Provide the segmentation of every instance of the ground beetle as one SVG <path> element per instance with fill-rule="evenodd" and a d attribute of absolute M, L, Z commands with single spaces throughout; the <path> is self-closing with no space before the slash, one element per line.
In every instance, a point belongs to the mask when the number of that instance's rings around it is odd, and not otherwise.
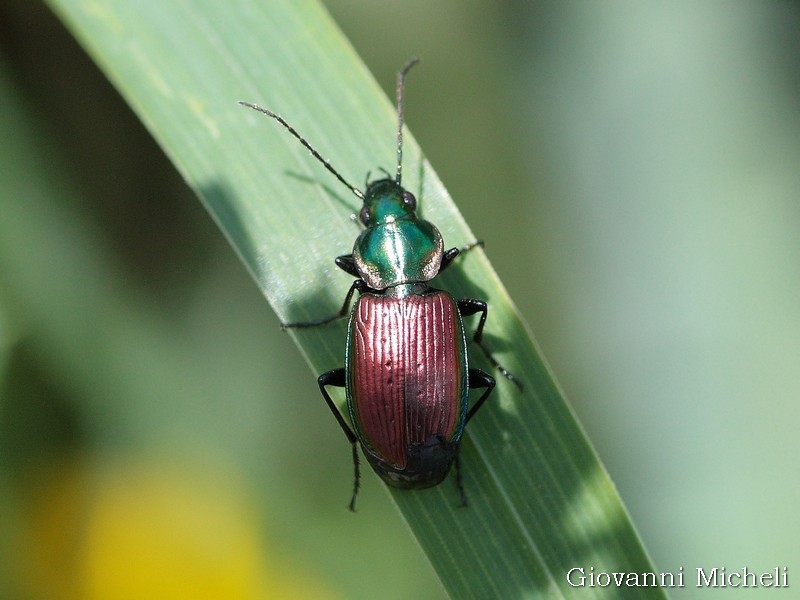
<path fill-rule="evenodd" d="M 365 228 L 356 240 L 352 253 L 335 258 L 336 266 L 357 278 L 349 289 L 340 312 L 318 321 L 287 323 L 282 327 L 309 327 L 321 325 L 346 316 L 355 290 L 360 294 L 350 314 L 344 366 L 319 375 L 317 385 L 352 447 L 355 481 L 349 509 L 354 510 L 360 479 L 357 442 L 377 474 L 392 487 L 412 489 L 434 486 L 441 482 L 455 462 L 461 504 L 466 504 L 459 466 L 459 445 L 466 423 L 475 415 L 495 386 L 495 379 L 483 371 L 468 367 L 467 343 L 461 316 L 482 314 L 473 338 L 493 365 L 519 386 L 519 382 L 497 363 L 482 343 L 482 334 L 487 314 L 487 303 L 474 299 L 454 300 L 449 293 L 429 287 L 428 283 L 462 252 L 479 244 L 445 251 L 442 236 L 434 225 L 417 217 L 415 196 L 401 186 L 404 81 L 407 72 L 418 60 L 412 58 L 398 74 L 397 82 L 397 175 L 369 182 L 364 193 L 346 181 L 290 124 L 274 112 L 246 102 L 240 103 L 277 120 L 330 172 L 364 202 L 358 218 Z M 326 386 L 344 387 L 351 426 L 347 424 L 328 393 Z M 485 389 L 472 408 L 468 408 L 469 389 Z"/>

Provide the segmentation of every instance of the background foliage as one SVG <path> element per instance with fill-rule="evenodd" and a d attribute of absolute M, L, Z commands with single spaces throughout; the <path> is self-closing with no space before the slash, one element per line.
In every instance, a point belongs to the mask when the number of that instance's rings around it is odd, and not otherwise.
<path fill-rule="evenodd" d="M 797 15 L 791 4 L 725 8 L 722 4 L 624 5 L 603 9 L 560 3 L 468 9 L 457 3 L 388 5 L 330 1 L 328 7 L 388 91 L 399 63 L 412 54 L 423 55 L 407 120 L 469 221 L 487 243 L 490 256 L 538 338 L 625 499 L 660 570 L 722 565 L 766 569 L 796 561 L 798 378 L 798 205 Z M 8 202 L 21 202 L 42 227 L 37 256 L 20 256 L 4 236 L 0 299 L 3 469 L 0 475 L 3 537 L 17 535 L 14 515 L 24 511 L 46 536 L 40 548 L 23 548 L 0 567 L 24 579 L 31 597 L 50 597 L 73 577 L 61 559 L 71 532 L 54 529 L 59 511 L 81 510 L 86 478 L 103 481 L 102 507 L 115 507 L 142 489 L 164 509 L 200 497 L 210 504 L 197 513 L 238 515 L 208 535 L 236 549 L 220 589 L 236 594 L 265 584 L 241 578 L 241 565 L 266 559 L 279 594 L 367 598 L 376 581 L 398 597 L 439 597 L 442 592 L 374 480 L 368 477 L 357 521 L 340 508 L 347 456 L 326 449 L 342 447 L 341 435 L 317 403 L 296 400 L 318 397 L 312 379 L 231 251 L 136 120 L 47 12 L 35 4 L 9 1 L 2 9 L 2 77 L 24 102 L 3 102 L 6 127 L 27 127 L 29 112 L 39 117 L 32 127 L 48 149 L 35 165 L 23 142 L 4 144 L 5 168 L 2 213 L 10 232 Z M 93 395 L 140 394 L 148 382 L 120 381 L 114 371 L 96 373 L 88 356 L 108 364 L 109 351 L 121 361 L 139 362 L 182 388 L 164 392 L 193 401 L 179 404 L 113 402 L 120 427 L 111 434 L 80 416 Z M 163 569 L 194 568 L 180 543 L 165 539 Z M 66 306 L 87 334 L 65 346 L 58 328 Z M 137 538 L 131 530 L 94 558 L 112 561 Z M 67 222 L 78 244 L 64 257 L 53 222 Z M 45 203 L 48 188 L 70 195 L 72 204 L 61 208 Z M 45 277 L 26 282 L 26 263 L 50 265 Z M 92 271 L 63 265 L 97 265 L 115 277 L 87 281 Z M 297 440 L 310 436 L 323 451 L 298 455 Z M 235 407 L 195 401 L 224 394 L 241 399 Z M 362 566 L 389 545 L 396 560 Z M 123 449 L 132 439 L 148 450 L 133 457 Z M 31 292 L 22 299 L 11 281 L 23 281 Z M 159 334 L 158 364 L 152 364 L 154 331 Z M 149 530 L 162 530 L 155 509 Z M 94 305 L 84 292 L 103 290 Z M 293 522 L 307 523 L 299 540 Z"/>

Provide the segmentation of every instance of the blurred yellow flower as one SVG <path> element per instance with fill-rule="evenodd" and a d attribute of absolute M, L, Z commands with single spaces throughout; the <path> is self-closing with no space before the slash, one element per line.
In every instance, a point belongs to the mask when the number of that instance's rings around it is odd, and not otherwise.
<path fill-rule="evenodd" d="M 164 460 L 116 459 L 90 469 L 84 460 L 67 463 L 50 473 L 28 504 L 28 527 L 20 530 L 17 574 L 26 597 L 62 600 L 221 600 L 320 599 L 337 597 L 315 581 L 313 576 L 266 549 L 260 516 L 250 493 L 234 473 L 233 467 L 207 469 L 209 465 L 164 464 Z"/>

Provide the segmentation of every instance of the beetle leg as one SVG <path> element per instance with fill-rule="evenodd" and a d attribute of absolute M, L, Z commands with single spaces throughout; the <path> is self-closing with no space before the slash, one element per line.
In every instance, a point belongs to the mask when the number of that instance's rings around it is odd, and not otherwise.
<path fill-rule="evenodd" d="M 487 373 L 478 369 L 470 368 L 469 373 L 468 385 L 470 389 L 485 388 L 485 391 L 469 411 L 466 418 L 466 423 L 468 423 L 481 407 L 486 399 L 493 390 L 496 384 L 495 379 Z"/>
<path fill-rule="evenodd" d="M 452 248 L 444 252 L 439 271 L 440 272 L 449 266 L 458 256 L 467 252 L 478 246 L 483 247 L 484 243 L 481 239 L 459 248 Z"/>
<path fill-rule="evenodd" d="M 338 368 L 321 374 L 318 378 L 318 384 L 321 392 L 327 404 L 346 436 L 351 445 L 354 469 L 354 484 L 352 497 L 349 506 L 350 511 L 355 512 L 355 503 L 360 485 L 360 475 L 359 462 L 357 450 L 357 438 L 350 427 L 346 422 L 327 391 L 325 386 L 346 387 L 346 370 L 343 368 Z"/>
<path fill-rule="evenodd" d="M 461 252 L 460 248 L 452 248 L 444 252 L 440 265 L 439 272 L 441 272 L 445 269 L 458 257 Z"/>
<path fill-rule="evenodd" d="M 497 361 L 483 343 L 482 338 L 484 328 L 488 312 L 487 304 L 481 300 L 466 298 L 457 301 L 459 311 L 462 316 L 470 316 L 480 312 L 481 315 L 479 323 L 473 336 L 473 340 L 478 346 L 491 364 L 503 374 L 506 378 L 517 386 L 522 391 L 523 387 L 520 381 Z"/>
<path fill-rule="evenodd" d="M 466 418 L 465 425 L 481 407 L 496 385 L 494 378 L 488 374 L 478 369 L 469 369 L 468 380 L 469 389 L 485 388 L 485 391 L 474 405 L 469 411 Z M 456 476 L 456 482 L 459 493 L 460 502 L 460 506 L 464 507 L 468 506 L 461 468 L 460 457 L 460 451 L 461 445 L 459 443 L 455 450 L 454 461 L 454 465 Z"/>
<path fill-rule="evenodd" d="M 464 486 L 463 481 L 460 460 L 460 442 L 456 449 L 454 459 L 454 465 L 456 477 L 456 484 L 459 492 L 460 506 L 463 507 L 467 507 L 468 503 Z"/>
<path fill-rule="evenodd" d="M 342 255 L 336 258 L 335 262 L 338 267 L 346 272 L 352 276 L 360 278 L 360 274 L 359 273 L 352 253 L 346 255 Z"/>
<path fill-rule="evenodd" d="M 368 289 L 363 280 L 358 279 L 353 283 L 348 291 L 341 309 L 336 313 L 324 318 L 312 321 L 305 321 L 285 323 L 281 323 L 280 327 L 283 330 L 290 328 L 310 328 L 324 325 L 347 316 L 354 292 L 357 290 L 361 293 Z"/>

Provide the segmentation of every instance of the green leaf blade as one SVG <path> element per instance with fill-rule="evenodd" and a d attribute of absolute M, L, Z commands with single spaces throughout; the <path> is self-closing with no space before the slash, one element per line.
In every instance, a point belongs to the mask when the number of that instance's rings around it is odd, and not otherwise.
<path fill-rule="evenodd" d="M 366 171 L 393 167 L 395 118 L 392 106 L 321 8 L 313 2 L 271 2 L 269 7 L 247 0 L 225 3 L 154 2 L 128 3 L 114 0 L 100 4 L 66 0 L 49 1 L 128 101 L 212 215 L 282 321 L 315 318 L 337 310 L 350 281 L 333 267 L 332 258 L 351 249 L 357 230 L 347 216 L 358 203 L 295 140 L 273 122 L 237 104 L 241 100 L 258 103 L 284 115 L 350 181 L 360 186 Z M 502 363 L 524 381 L 524 393 L 500 377 L 498 388 L 468 429 L 461 458 L 470 506 L 460 509 L 453 481 L 419 492 L 392 491 L 392 495 L 452 598 L 591 597 L 593 589 L 570 587 L 565 574 L 573 567 L 593 568 L 598 572 L 645 572 L 653 569 L 615 490 L 503 288 L 481 251 L 474 251 L 435 283 L 457 297 L 485 297 L 490 303 L 487 339 Z M 411 135 L 406 135 L 404 184 L 418 194 L 423 214 L 440 228 L 450 247 L 475 240 Z M 341 365 L 345 349 L 342 325 L 291 333 L 316 373 Z M 659 588 L 629 588 L 625 597 L 664 597 Z M 489 368 L 479 353 L 471 353 L 475 367 Z M 597 587 L 595 597 L 606 597 L 606 591 Z"/>

